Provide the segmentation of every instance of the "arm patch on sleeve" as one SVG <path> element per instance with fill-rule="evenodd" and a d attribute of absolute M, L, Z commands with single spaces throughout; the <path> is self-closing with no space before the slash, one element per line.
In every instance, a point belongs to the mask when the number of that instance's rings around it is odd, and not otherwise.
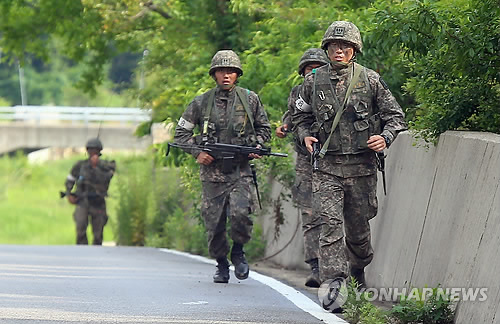
<path fill-rule="evenodd" d="M 312 109 L 311 105 L 310 105 L 304 101 L 300 95 L 299 96 L 297 100 L 296 100 L 295 104 L 298 110 L 305 112 L 309 112 L 313 110 Z"/>
<path fill-rule="evenodd" d="M 386 82 L 380 77 L 379 76 L 379 81 L 382 85 L 385 90 L 388 90 L 389 88 Z"/>
<path fill-rule="evenodd" d="M 179 126 L 189 131 L 191 131 L 195 128 L 195 124 L 192 123 L 188 121 L 181 117 L 179 120 L 178 125 Z"/>

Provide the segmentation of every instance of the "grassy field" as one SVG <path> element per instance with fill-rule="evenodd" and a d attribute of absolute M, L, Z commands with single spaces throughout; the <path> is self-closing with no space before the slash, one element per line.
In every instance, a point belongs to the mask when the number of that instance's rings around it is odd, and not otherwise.
<path fill-rule="evenodd" d="M 75 244 L 75 230 L 72 215 L 75 207 L 69 204 L 66 199 L 59 199 L 59 191 L 64 190 L 64 182 L 75 160 L 86 158 L 82 155 L 59 161 L 49 161 L 42 164 L 29 164 L 26 156 L 19 156 L 12 158 L 4 157 L 0 158 L 0 244 L 62 245 Z M 114 183 L 115 178 L 111 183 L 107 208 L 110 219 L 104 230 L 104 242 L 113 241 L 113 217 L 116 202 L 112 195 L 116 190 Z M 92 237 L 89 225 L 88 232 L 88 238 L 91 243 Z"/>

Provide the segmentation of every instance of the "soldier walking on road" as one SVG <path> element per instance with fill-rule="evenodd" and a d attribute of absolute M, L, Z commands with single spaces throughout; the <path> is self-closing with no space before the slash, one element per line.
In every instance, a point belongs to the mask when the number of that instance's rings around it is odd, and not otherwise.
<path fill-rule="evenodd" d="M 311 272 L 306 279 L 305 285 L 311 287 L 319 287 L 321 282 L 319 276 L 318 260 L 319 254 L 319 238 L 321 230 L 322 221 L 319 215 L 312 212 L 312 167 L 310 161 L 310 155 L 306 148 L 300 141 L 295 133 L 295 151 L 297 152 L 295 184 L 292 192 L 293 198 L 298 206 L 301 217 L 304 240 L 304 246 L 305 262 L 309 264 L 311 268 Z M 316 48 L 311 48 L 304 53 L 299 62 L 298 73 L 303 77 L 308 74 L 313 70 L 330 62 L 322 49 Z M 288 109 L 283 116 L 283 125 L 276 129 L 276 135 L 283 139 L 289 131 L 295 131 L 291 118 L 297 109 L 296 104 L 299 98 L 299 94 L 301 85 L 296 85 L 291 91 L 288 98 Z"/>
<path fill-rule="evenodd" d="M 76 205 L 73 217 L 76 224 L 77 244 L 88 244 L 87 234 L 86 234 L 90 216 L 93 234 L 93 245 L 102 245 L 103 237 L 103 229 L 107 222 L 108 218 L 105 199 L 108 189 L 110 181 L 113 176 L 116 166 L 114 161 L 109 161 L 100 159 L 102 147 L 101 141 L 97 138 L 88 140 L 86 147 L 89 158 L 85 160 L 78 161 L 72 168 L 65 182 L 66 192 L 66 197 L 70 203 Z M 76 183 L 76 192 L 71 192 Z"/>
<path fill-rule="evenodd" d="M 318 169 L 313 175 L 314 215 L 320 215 L 324 222 L 320 237 L 320 277 L 322 281 L 339 277 L 347 278 L 351 274 L 360 284 L 365 285 L 364 269 L 373 259 L 369 220 L 377 214 L 376 184 L 377 180 L 376 152 L 382 151 L 392 143 L 399 132 L 406 129 L 403 111 L 389 90 L 387 85 L 376 72 L 354 62 L 355 55 L 362 52 L 362 43 L 359 30 L 353 23 L 345 21 L 335 21 L 329 26 L 324 35 L 321 46 L 326 52 L 331 62 L 305 77 L 297 105 L 298 109 L 291 119 L 297 128 L 300 140 L 304 143 L 309 152 L 313 151 L 312 143 L 319 142 L 321 147 L 318 163 Z"/>
<path fill-rule="evenodd" d="M 226 234 L 226 221 L 230 221 L 230 235 L 233 241 L 231 252 L 231 260 L 235 268 L 235 276 L 240 280 L 248 278 L 249 270 L 243 247 L 250 239 L 253 225 L 251 215 L 254 210 L 252 175 L 249 163 L 249 159 L 262 157 L 255 154 L 238 158 L 233 162 L 230 170 L 223 168 L 223 159 L 216 158 L 208 153 L 195 148 L 187 148 L 191 145 L 197 145 L 209 142 L 258 147 L 270 139 L 270 124 L 258 95 L 252 91 L 236 86 L 238 79 L 243 73 L 238 55 L 231 50 L 221 50 L 216 53 L 212 59 L 209 75 L 216 81 L 217 86 L 194 99 L 189 105 L 179 120 L 175 133 L 175 143 L 186 145 L 184 150 L 193 155 L 200 167 L 200 175 L 203 191 L 201 211 L 207 233 L 210 256 L 217 260 L 217 269 L 213 279 L 215 283 L 227 283 L 229 279 L 229 263 L 227 258 L 230 248 Z M 200 135 L 193 136 L 194 128 L 198 128 Z"/>

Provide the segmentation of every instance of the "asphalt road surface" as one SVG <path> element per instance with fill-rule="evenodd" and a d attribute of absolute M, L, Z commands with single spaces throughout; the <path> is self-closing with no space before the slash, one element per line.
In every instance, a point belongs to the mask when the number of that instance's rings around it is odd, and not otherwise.
<path fill-rule="evenodd" d="M 235 278 L 232 270 L 229 284 L 214 284 L 211 279 L 215 270 L 214 261 L 169 250 L 139 247 L 50 246 L 30 246 L 0 245 L 0 323 L 197 323 L 264 323 L 346 323 L 334 315 L 323 311 L 312 296 L 308 296 L 276 280 L 252 271 L 249 279 L 241 281 Z"/>

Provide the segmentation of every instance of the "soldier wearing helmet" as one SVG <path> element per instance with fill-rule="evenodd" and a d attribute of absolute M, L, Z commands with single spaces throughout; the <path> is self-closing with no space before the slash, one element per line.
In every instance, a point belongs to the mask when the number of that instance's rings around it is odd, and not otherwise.
<path fill-rule="evenodd" d="M 209 73 L 216 83 L 216 87 L 195 98 L 188 106 L 179 121 L 175 131 L 174 141 L 185 146 L 210 142 L 251 146 L 259 146 L 270 139 L 270 124 L 258 95 L 254 92 L 237 86 L 237 82 L 243 71 L 238 55 L 233 50 L 220 50 L 213 56 Z M 198 149 L 185 148 L 184 150 L 193 155 L 199 165 L 203 191 L 201 210 L 207 232 L 209 253 L 217 262 L 217 268 L 213 280 L 217 283 L 227 283 L 230 279 L 227 255 L 231 251 L 231 260 L 235 268 L 235 276 L 241 280 L 248 278 L 249 269 L 242 246 L 250 240 L 253 222 L 250 216 L 254 209 L 252 185 L 252 175 L 248 159 L 261 157 L 252 153 L 247 157 L 239 157 L 233 162 L 230 170 L 223 168 L 223 160 Z M 230 248 L 226 234 L 226 219 L 230 217 L 232 244 Z M 201 135 L 193 136 L 196 130 Z"/>
<path fill-rule="evenodd" d="M 294 132 L 295 144 L 295 151 L 297 152 L 295 184 L 292 191 L 293 199 L 297 205 L 302 219 L 302 227 L 304 239 L 304 248 L 305 262 L 309 264 L 311 272 L 306 279 L 305 285 L 311 287 L 319 287 L 321 282 L 319 276 L 318 260 L 319 254 L 319 237 L 322 223 L 321 218 L 312 214 L 312 171 L 309 154 Z M 330 62 L 321 48 L 311 48 L 304 52 L 299 62 L 298 74 L 303 77 L 315 69 Z M 297 85 L 291 91 L 288 98 L 288 109 L 283 116 L 283 125 L 276 128 L 276 135 L 281 138 L 285 137 L 287 132 L 294 129 L 291 118 L 297 109 L 296 103 L 299 98 L 299 94 L 301 85 Z"/>
<path fill-rule="evenodd" d="M 87 140 L 86 147 L 88 159 L 79 161 L 75 163 L 67 177 L 65 184 L 66 190 L 66 197 L 70 203 L 76 205 L 73 217 L 76 224 L 76 244 L 88 244 L 87 233 L 87 227 L 90 219 L 92 227 L 94 245 L 102 245 L 103 237 L 103 229 L 108 219 L 105 199 L 111 178 L 113 177 L 116 166 L 114 161 L 107 161 L 100 158 L 103 147 L 102 143 L 97 137 Z M 72 190 L 76 183 L 76 190 L 73 194 Z"/>
<path fill-rule="evenodd" d="M 320 215 L 325 224 L 320 236 L 319 261 L 321 281 L 352 275 L 360 284 L 365 285 L 364 269 L 373 259 L 373 251 L 370 241 L 370 231 L 369 220 L 377 214 L 376 181 L 376 152 L 381 152 L 393 142 L 399 132 L 407 129 L 403 111 L 389 90 L 387 85 L 376 72 L 354 62 L 355 56 L 362 52 L 362 42 L 359 30 L 353 23 L 345 21 L 335 21 L 326 29 L 321 45 L 331 62 L 306 76 L 297 101 L 298 110 L 292 117 L 292 122 L 296 125 L 298 136 L 309 152 L 312 152 L 312 143 L 319 142 L 321 149 L 318 162 L 319 170 L 313 173 L 314 215 Z"/>

